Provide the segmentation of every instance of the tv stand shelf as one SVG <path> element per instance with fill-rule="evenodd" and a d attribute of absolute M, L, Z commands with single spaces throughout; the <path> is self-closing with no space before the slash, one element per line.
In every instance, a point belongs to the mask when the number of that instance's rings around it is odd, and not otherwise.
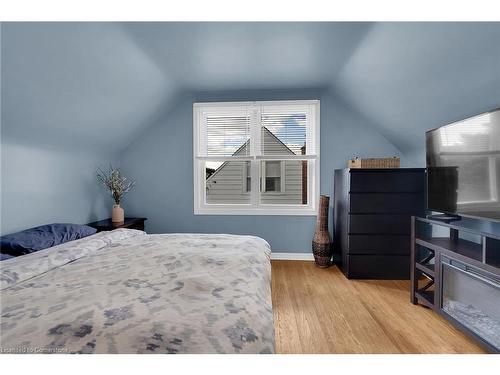
<path fill-rule="evenodd" d="M 415 238 L 416 243 L 425 247 L 432 249 L 436 251 L 441 251 L 450 252 L 476 260 L 479 262 L 483 262 L 484 255 L 482 245 L 466 240 L 459 238 L 454 240 L 454 239 L 443 237 L 437 237 L 433 238 Z"/>
<path fill-rule="evenodd" d="M 412 217 L 411 244 L 411 303 L 419 304 L 432 309 L 444 317 L 458 328 L 477 340 L 488 350 L 496 353 L 500 352 L 500 223 L 482 222 L 478 220 L 466 219 L 450 222 L 419 217 Z"/>

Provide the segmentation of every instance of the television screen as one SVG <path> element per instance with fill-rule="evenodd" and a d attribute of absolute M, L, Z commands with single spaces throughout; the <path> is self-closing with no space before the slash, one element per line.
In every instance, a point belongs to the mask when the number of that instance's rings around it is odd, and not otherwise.
<path fill-rule="evenodd" d="M 500 109 L 486 113 L 444 126 L 426 133 L 426 138 L 428 185 L 427 205 L 429 210 L 453 214 L 483 218 L 495 220 L 500 220 Z"/>

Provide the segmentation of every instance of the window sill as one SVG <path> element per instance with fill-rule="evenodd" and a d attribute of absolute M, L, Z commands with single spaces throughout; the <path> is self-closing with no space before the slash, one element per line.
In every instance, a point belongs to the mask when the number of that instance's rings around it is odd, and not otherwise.
<path fill-rule="evenodd" d="M 317 214 L 316 209 L 307 208 L 307 209 L 290 208 L 288 209 L 264 209 L 266 208 L 258 209 L 235 209 L 213 208 L 208 209 L 206 208 L 199 208 L 194 210 L 194 215 L 219 215 L 236 216 L 243 215 L 248 216 L 252 215 L 273 216 L 316 216 Z"/>

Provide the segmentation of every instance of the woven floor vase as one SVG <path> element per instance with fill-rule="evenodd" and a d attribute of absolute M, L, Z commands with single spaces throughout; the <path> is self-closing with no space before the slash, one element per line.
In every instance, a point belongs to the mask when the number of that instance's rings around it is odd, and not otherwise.
<path fill-rule="evenodd" d="M 319 205 L 316 228 L 312 243 L 312 249 L 316 265 L 323 268 L 329 267 L 331 264 L 332 253 L 330 235 L 328 229 L 329 196 L 321 195 Z"/>

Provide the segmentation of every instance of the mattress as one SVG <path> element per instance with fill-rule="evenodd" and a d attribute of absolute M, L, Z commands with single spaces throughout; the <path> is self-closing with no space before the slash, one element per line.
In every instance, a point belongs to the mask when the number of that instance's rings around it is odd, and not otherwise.
<path fill-rule="evenodd" d="M 196 234 L 159 234 L 147 235 L 139 230 L 119 229 L 111 232 L 104 232 L 27 255 L 3 261 L 0 265 L 1 305 L 0 330 L 0 352 L 5 353 L 274 353 L 274 330 L 272 313 L 271 288 L 270 247 L 262 238 L 250 236 Z"/>

